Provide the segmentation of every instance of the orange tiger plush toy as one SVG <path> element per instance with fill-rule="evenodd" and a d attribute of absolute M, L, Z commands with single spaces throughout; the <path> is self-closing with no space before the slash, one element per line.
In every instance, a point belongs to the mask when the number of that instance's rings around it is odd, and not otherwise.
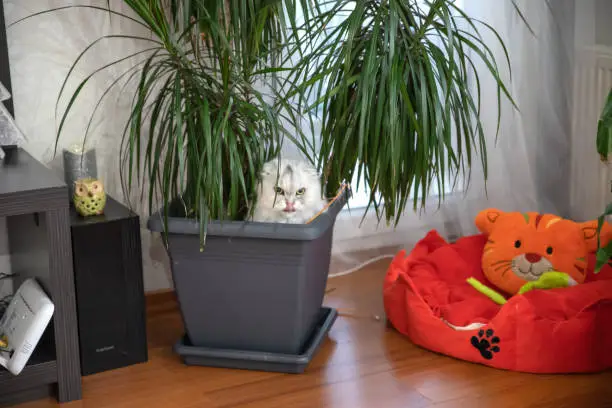
<path fill-rule="evenodd" d="M 544 272 L 553 271 L 564 272 L 578 283 L 584 282 L 587 268 L 587 255 L 597 250 L 597 220 L 578 223 L 549 214 L 511 212 L 507 213 L 496 209 L 485 209 L 477 215 L 475 222 L 479 230 L 488 236 L 482 258 L 482 270 L 487 279 L 498 288 L 511 295 L 516 294 L 523 285 L 531 281 L 536 281 Z M 601 246 L 605 246 L 612 237 L 612 227 L 606 222 L 600 233 Z"/>

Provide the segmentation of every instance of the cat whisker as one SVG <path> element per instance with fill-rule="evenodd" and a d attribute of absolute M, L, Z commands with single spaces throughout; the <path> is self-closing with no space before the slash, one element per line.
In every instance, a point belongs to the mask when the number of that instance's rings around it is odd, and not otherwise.
<path fill-rule="evenodd" d="M 494 270 L 497 271 L 507 267 L 512 266 L 512 263 L 510 262 L 509 262 L 499 265 L 493 267 Z"/>
<path fill-rule="evenodd" d="M 508 272 L 513 268 L 509 267 L 508 268 L 504 270 L 501 274 L 501 278 L 504 278 L 507 273 Z"/>
<path fill-rule="evenodd" d="M 494 262 L 493 261 L 492 266 L 500 265 L 498 264 L 509 263 L 513 261 L 511 260 L 501 260 L 499 261 Z"/>

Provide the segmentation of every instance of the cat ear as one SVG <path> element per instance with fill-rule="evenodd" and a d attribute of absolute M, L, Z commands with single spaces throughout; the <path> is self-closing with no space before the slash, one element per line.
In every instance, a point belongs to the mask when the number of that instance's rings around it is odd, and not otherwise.
<path fill-rule="evenodd" d="M 316 167 L 305 161 L 304 161 L 300 163 L 301 171 L 311 176 L 318 177 L 319 177 L 319 174 L 316 168 Z"/>
<path fill-rule="evenodd" d="M 262 170 L 262 176 L 269 176 L 275 174 L 277 174 L 278 170 L 278 159 L 275 158 L 265 163 Z"/>
<path fill-rule="evenodd" d="M 495 209 L 487 209 L 478 213 L 475 220 L 475 223 L 480 232 L 487 234 L 490 234 L 492 230 L 495 223 L 503 212 L 499 210 Z"/>

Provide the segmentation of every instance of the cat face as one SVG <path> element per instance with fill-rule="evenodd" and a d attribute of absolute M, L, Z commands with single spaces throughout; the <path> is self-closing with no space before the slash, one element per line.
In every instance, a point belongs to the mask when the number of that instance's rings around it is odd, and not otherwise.
<path fill-rule="evenodd" d="M 255 221 L 264 221 L 298 223 L 305 222 L 322 208 L 321 188 L 319 178 L 316 170 L 304 162 L 285 160 L 272 160 L 264 165 L 259 191 L 257 206 L 254 217 Z"/>
<path fill-rule="evenodd" d="M 488 239 L 483 251 L 482 266 L 484 274 L 491 283 L 508 293 L 515 294 L 526 282 L 537 280 L 544 272 L 557 271 L 566 273 L 578 283 L 584 282 L 588 254 L 597 250 L 597 220 L 579 223 L 550 214 L 507 212 L 494 209 L 488 209 L 480 212 L 476 218 L 476 224 L 480 231 L 487 235 Z M 602 233 L 602 240 L 607 241 L 610 236 L 610 226 L 605 224 Z"/>

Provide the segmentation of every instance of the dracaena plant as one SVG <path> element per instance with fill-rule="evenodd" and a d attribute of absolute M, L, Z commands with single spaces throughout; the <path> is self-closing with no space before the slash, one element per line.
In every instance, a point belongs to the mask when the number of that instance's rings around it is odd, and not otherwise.
<path fill-rule="evenodd" d="M 300 95 L 298 103 L 302 109 L 318 116 L 323 124 L 318 154 L 313 159 L 326 176 L 328 193 L 332 192 L 343 179 L 358 180 L 358 185 L 365 185 L 371 193 L 368 208 L 374 207 L 379 220 L 398 222 L 407 207 L 417 208 L 425 205 L 434 184 L 443 200 L 447 184 L 460 180 L 469 181 L 469 172 L 475 162 L 481 166 L 486 180 L 487 172 L 486 140 L 481 121 L 480 79 L 484 75 L 491 75 L 497 91 L 497 104 L 499 109 L 503 99 L 513 101 L 500 73 L 494 52 L 481 35 L 483 30 L 494 33 L 492 38 L 502 46 L 504 66 L 511 67 L 504 42 L 493 27 L 469 16 L 451 0 L 374 0 L 370 1 L 332 0 L 304 6 L 304 22 L 294 34 L 294 46 L 285 58 L 296 61 L 296 69 L 286 78 L 284 85 Z"/>
<path fill-rule="evenodd" d="M 505 97 L 514 103 L 501 76 L 494 53 L 481 35 L 481 30 L 491 31 L 505 53 L 504 63 L 510 65 L 503 41 L 492 27 L 467 15 L 451 0 L 327 0 L 322 2 L 307 0 L 124 0 L 137 16 L 133 18 L 106 7 L 87 6 L 94 12 L 108 12 L 111 18 L 126 18 L 149 29 L 151 37 L 112 35 L 103 38 L 141 40 L 151 45 L 139 54 L 147 57 L 119 77 L 135 78 L 137 84 L 123 137 L 122 150 L 126 189 L 147 179 L 150 211 L 177 201 L 185 214 L 198 218 L 203 239 L 209 219 L 244 219 L 252 205 L 259 169 L 266 160 L 278 153 L 285 139 L 291 141 L 321 170 L 328 197 L 334 195 L 341 181 L 357 179 L 371 190 L 370 202 L 380 219 L 397 222 L 409 204 L 414 208 L 425 204 L 432 185 L 436 184 L 442 200 L 446 184 L 461 179 L 467 182 L 473 162 L 479 162 L 487 178 L 486 140 L 480 119 L 480 76 L 492 75 L 500 104 Z M 58 140 L 66 120 L 89 76 L 74 91 L 60 121 Z M 321 135 L 314 135 L 313 116 L 321 118 Z M 304 118 L 311 121 L 311 135 L 301 129 Z M 90 46 L 75 60 L 75 66 L 91 50 Z M 92 75 L 119 62 L 114 61 L 94 71 Z M 483 69 L 476 69 L 476 61 L 482 62 Z"/>
<path fill-rule="evenodd" d="M 140 61 L 119 75 L 103 94 L 91 115 L 92 119 L 101 103 L 113 88 L 132 80 L 135 84 L 130 112 L 121 143 L 123 186 L 126 191 L 147 185 L 149 211 L 165 208 L 166 224 L 169 209 L 175 208 L 185 215 L 198 218 L 203 241 L 208 220 L 238 220 L 246 218 L 252 206 L 257 179 L 263 163 L 278 154 L 285 138 L 293 139 L 300 134 L 299 120 L 292 105 L 287 105 L 270 84 L 276 72 L 274 55 L 285 41 L 287 12 L 282 1 L 248 0 L 124 0 L 133 13 L 129 15 L 107 7 L 80 5 L 61 7 L 38 13 L 26 18 L 70 8 L 87 8 L 93 13 L 108 13 L 112 25 L 113 19 L 126 19 L 147 29 L 151 36 L 114 34 L 101 37 L 88 46 L 75 60 L 61 88 L 58 100 L 67 92 L 66 85 L 76 66 L 103 39 L 141 41 L 149 46 L 131 55 L 118 59 L 96 69 L 78 84 L 60 116 L 56 145 L 61 140 L 66 120 L 77 104 L 80 93 L 98 72 L 113 67 L 130 58 L 140 57 Z"/>

